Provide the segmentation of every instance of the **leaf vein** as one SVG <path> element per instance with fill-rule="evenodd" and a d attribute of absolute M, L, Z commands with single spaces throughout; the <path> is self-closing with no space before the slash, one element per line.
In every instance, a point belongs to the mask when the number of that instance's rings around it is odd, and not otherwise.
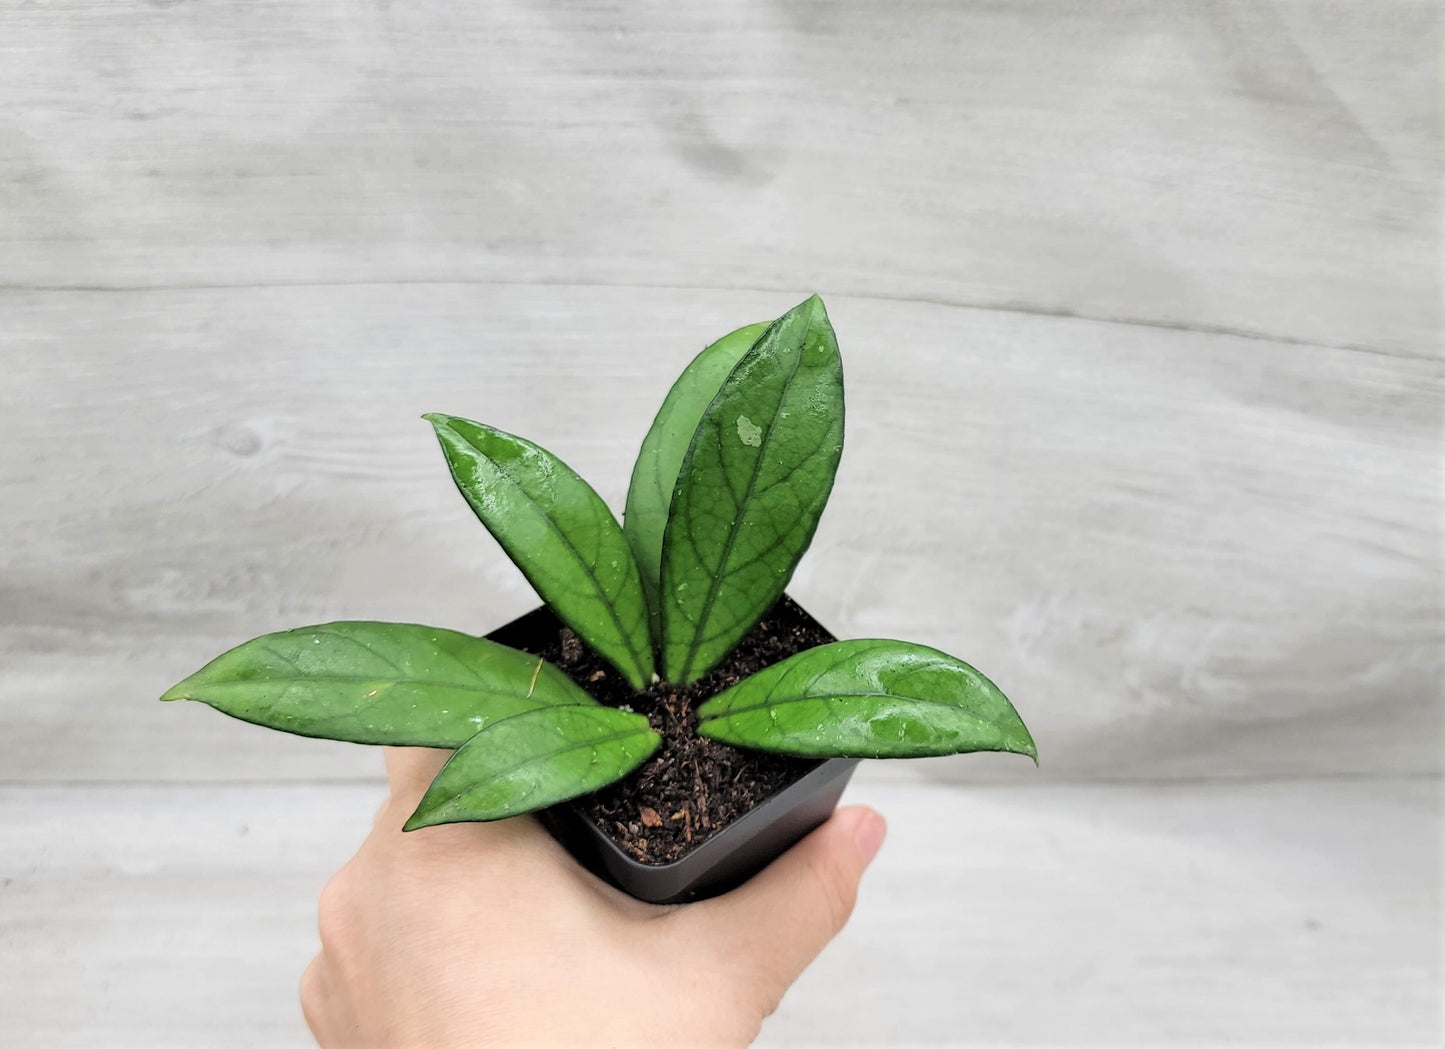
<path fill-rule="evenodd" d="M 740 530 L 739 523 L 743 511 L 750 501 L 776 430 L 776 413 L 786 401 L 787 395 L 801 367 L 803 352 L 801 346 L 794 355 L 788 377 L 784 380 L 773 418 L 755 454 L 747 486 L 742 499 L 738 502 L 739 514 L 729 531 L 724 543 L 720 566 L 726 566 Z M 702 625 L 710 619 L 724 575 L 721 570 L 711 578 L 708 592 L 702 604 L 698 624 Z M 695 631 L 688 647 L 687 654 L 679 677 L 686 681 L 700 646 L 699 631 Z M 720 421 L 715 421 L 719 448 L 723 439 Z"/>

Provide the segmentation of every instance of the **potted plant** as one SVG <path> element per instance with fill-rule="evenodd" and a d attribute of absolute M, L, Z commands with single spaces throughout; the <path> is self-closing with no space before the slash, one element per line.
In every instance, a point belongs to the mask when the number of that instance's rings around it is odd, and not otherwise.
<path fill-rule="evenodd" d="M 454 749 L 404 828 L 538 813 L 581 862 L 639 898 L 667 903 L 713 894 L 741 881 L 828 817 L 857 759 L 918 757 L 990 750 L 1037 756 L 1034 742 L 1007 697 L 975 668 L 930 647 L 893 640 L 837 640 L 783 593 L 829 497 L 843 444 L 843 385 L 837 344 L 822 301 L 815 295 L 771 323 L 743 327 L 707 347 L 675 382 L 644 441 L 631 478 L 622 525 L 588 484 L 552 454 L 524 439 L 453 415 L 428 414 L 460 493 L 546 603 L 484 638 L 422 625 L 344 621 L 264 635 L 225 653 L 160 697 L 201 701 L 231 716 L 291 733 L 362 743 Z"/>

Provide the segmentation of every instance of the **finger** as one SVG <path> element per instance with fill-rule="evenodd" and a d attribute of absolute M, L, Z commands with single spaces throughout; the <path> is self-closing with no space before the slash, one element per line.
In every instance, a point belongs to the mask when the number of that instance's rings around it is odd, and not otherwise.
<path fill-rule="evenodd" d="M 452 752 L 442 749 L 383 747 L 391 793 L 373 820 L 373 832 L 385 832 L 381 838 L 395 845 L 391 832 L 399 832 Z M 428 827 L 421 832 L 423 840 L 434 845 L 444 844 L 466 846 L 475 844 L 484 828 L 489 842 L 495 848 L 500 842 L 551 840 L 537 821 L 529 816 L 521 816 L 490 823 L 465 823 Z"/>
<path fill-rule="evenodd" d="M 386 771 L 393 799 L 409 809 L 419 802 L 432 780 L 451 755 L 451 751 L 439 749 L 411 747 L 383 747 Z"/>
<path fill-rule="evenodd" d="M 299 991 L 303 1016 L 315 1040 L 320 1044 L 330 1044 L 329 1010 L 335 1008 L 334 995 L 327 973 L 323 956 L 318 954 L 311 961 L 304 970 L 300 980 Z"/>
<path fill-rule="evenodd" d="M 689 916 L 704 923 L 705 933 L 751 975 L 760 979 L 769 1008 L 775 1007 L 783 992 L 842 928 L 852 912 L 862 874 L 879 849 L 887 831 L 883 816 L 864 806 L 841 808 L 826 822 L 743 886 L 719 898 L 692 906 Z"/>

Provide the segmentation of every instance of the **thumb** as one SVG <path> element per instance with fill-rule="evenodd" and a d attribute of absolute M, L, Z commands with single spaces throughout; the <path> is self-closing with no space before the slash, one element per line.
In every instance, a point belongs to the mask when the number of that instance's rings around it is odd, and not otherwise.
<path fill-rule="evenodd" d="M 723 896 L 691 907 L 729 956 L 728 961 L 757 977 L 772 1010 L 785 991 L 845 924 L 853 910 L 861 877 L 883 842 L 887 830 L 883 817 L 869 807 L 853 806 L 837 810 L 831 818 L 744 885 Z"/>

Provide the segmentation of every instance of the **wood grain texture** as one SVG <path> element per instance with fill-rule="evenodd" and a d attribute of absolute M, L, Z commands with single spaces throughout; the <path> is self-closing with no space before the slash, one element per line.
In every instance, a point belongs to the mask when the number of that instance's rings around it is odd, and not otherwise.
<path fill-rule="evenodd" d="M 262 632 L 340 617 L 403 619 L 483 633 L 536 600 L 453 492 L 420 413 L 455 410 L 525 435 L 558 452 L 619 509 L 634 450 L 676 371 L 711 338 L 822 291 L 840 333 L 849 393 L 849 433 L 835 497 L 791 590 L 840 636 L 892 635 L 939 646 L 980 665 L 1013 696 L 1039 743 L 1043 768 L 996 755 L 864 767 L 853 795 L 886 809 L 894 828 L 852 925 L 769 1021 L 764 1044 L 1439 1044 L 1442 694 L 1441 10 L 1428 0 L 1122 0 L 1116 4 L 747 0 L 723 7 L 619 2 L 460 4 L 0 0 L 0 1041 L 33 1048 L 306 1045 L 293 982 L 313 948 L 314 895 L 363 834 L 379 795 L 375 752 L 279 735 L 153 697 L 225 647 Z M 945 906 L 974 891 L 993 906 Z"/>
<path fill-rule="evenodd" d="M 1112 324 L 842 297 L 831 300 L 849 383 L 849 431 L 835 495 L 791 590 L 841 637 L 895 636 L 939 647 L 980 666 L 1015 699 L 1039 743 L 1044 775 L 1118 777 L 1438 770 L 1439 591 L 1438 380 L 1430 362 Z M 620 507 L 633 455 L 658 400 L 691 352 L 734 320 L 778 311 L 788 296 L 674 291 L 377 286 L 373 287 L 8 295 L 4 323 L 22 364 L 0 395 L 0 411 L 17 438 L 0 459 L 5 490 L 0 714 L 11 741 L 7 780 L 354 776 L 366 754 L 281 737 L 152 698 L 223 649 L 260 633 L 339 618 L 387 618 L 483 633 L 535 604 L 535 597 L 455 493 L 421 412 L 436 409 L 478 417 L 550 447 Z M 937 763 L 940 774 L 1035 776 L 1034 770 L 974 757 Z"/>
<path fill-rule="evenodd" d="M 1430 0 L 1252 0 L 986 3 L 749 2 L 688 10 L 657 2 L 442 4 L 361 3 L 9 2 L 1 4 L 0 283 L 62 287 L 457 280 L 765 288 L 800 287 L 1258 333 L 1274 338 L 1430 353 L 1437 333 L 1440 11 Z"/>
<path fill-rule="evenodd" d="M 1440 1040 L 1440 807 L 1437 783 L 1397 781 L 1233 785 L 1010 787 L 962 791 L 864 768 L 848 794 L 889 814 L 891 837 L 867 879 L 853 921 L 767 1022 L 760 1045 L 969 1045 L 1172 1046 L 1239 1044 L 1425 1046 Z M 380 796 L 375 786 L 200 787 L 196 789 L 31 787 L 0 789 L 0 1041 L 30 1049 L 296 1047 L 309 1045 L 296 1003 L 295 980 L 315 949 L 314 896 L 368 828 Z"/>
<path fill-rule="evenodd" d="M 872 5 L 745 5 L 722 16 L 613 5 L 491 5 L 406 12 L 387 5 L 7 4 L 0 91 L 10 105 L 0 131 L 0 330 L 5 331 L 0 529 L 0 722 L 9 732 L 3 779 L 355 776 L 365 754 L 262 736 L 145 700 L 229 644 L 259 632 L 339 616 L 407 619 L 482 631 L 529 606 L 529 592 L 449 492 L 417 414 L 431 409 L 477 415 L 554 447 L 619 507 L 631 456 L 663 390 L 692 352 L 718 334 L 820 288 L 835 306 L 850 382 L 849 442 L 835 499 L 794 588 L 840 635 L 893 634 L 954 650 L 1001 680 L 1036 729 L 1048 776 L 1226 775 L 1440 768 L 1440 377 L 1435 362 L 1439 146 L 1432 55 L 1440 20 L 1429 4 L 911 5 L 906 16 Z M 977 761 L 937 766 L 961 777 L 996 767 Z"/>

